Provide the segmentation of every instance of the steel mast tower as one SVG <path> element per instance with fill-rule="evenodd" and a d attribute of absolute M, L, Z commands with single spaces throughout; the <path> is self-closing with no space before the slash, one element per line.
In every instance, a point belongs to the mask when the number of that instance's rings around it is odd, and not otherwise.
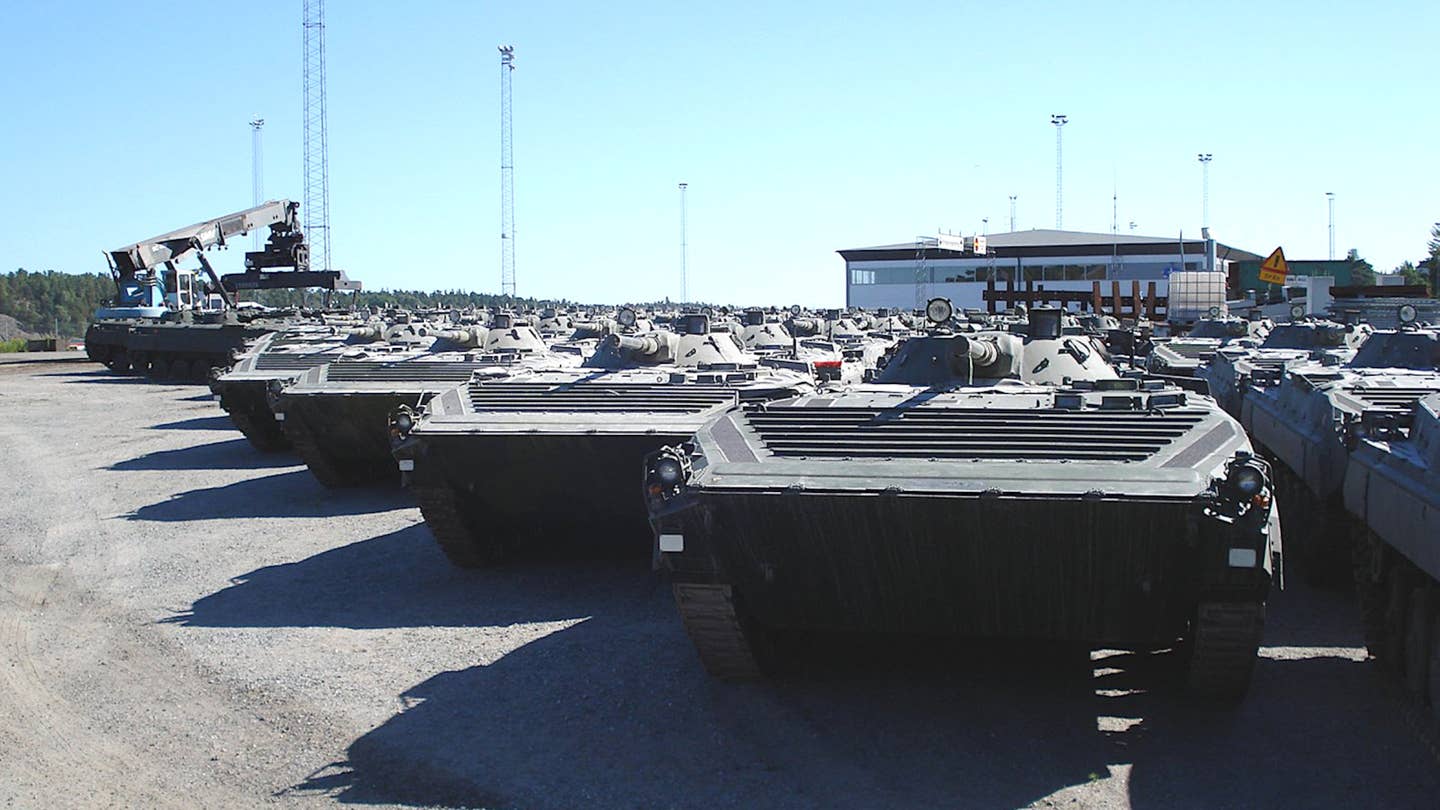
<path fill-rule="evenodd" d="M 498 49 L 500 56 L 500 84 L 501 88 L 500 109 L 501 148 L 500 163 L 501 199 L 501 295 L 515 296 L 516 292 L 514 240 L 514 201 L 513 176 L 514 172 L 512 130 L 511 97 L 511 78 L 514 68 L 514 47 L 502 44 Z"/>
<path fill-rule="evenodd" d="M 1062 128 L 1068 121 L 1068 116 L 1063 114 L 1052 114 L 1051 121 L 1056 130 L 1056 230 L 1063 230 L 1063 208 L 1062 135 Z"/>
<path fill-rule="evenodd" d="M 310 269 L 330 271 L 331 233 L 328 212 L 329 196 L 324 27 L 324 0 L 303 0 L 303 107 L 304 198 L 302 211 L 309 253 Z"/>
<path fill-rule="evenodd" d="M 263 189 L 263 151 L 262 130 L 265 120 L 257 116 L 248 123 L 252 130 L 252 205 L 257 206 L 264 202 Z M 257 251 L 261 250 L 262 232 L 257 228 L 252 235 L 253 250 Z"/>

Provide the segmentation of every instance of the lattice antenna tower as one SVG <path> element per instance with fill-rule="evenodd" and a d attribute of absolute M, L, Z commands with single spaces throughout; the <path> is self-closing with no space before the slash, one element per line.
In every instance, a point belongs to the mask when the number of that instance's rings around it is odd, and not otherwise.
<path fill-rule="evenodd" d="M 311 269 L 330 271 L 331 234 L 329 214 L 328 151 L 325 63 L 324 0 L 303 0 L 303 131 L 304 199 L 302 211 Z"/>
<path fill-rule="evenodd" d="M 501 294 L 512 296 L 516 295 L 515 264 L 514 201 L 514 173 L 511 102 L 511 78 L 514 68 L 514 47 L 502 44 L 498 49 L 500 56 L 500 128 L 501 146 L 500 165 L 501 199 Z"/>

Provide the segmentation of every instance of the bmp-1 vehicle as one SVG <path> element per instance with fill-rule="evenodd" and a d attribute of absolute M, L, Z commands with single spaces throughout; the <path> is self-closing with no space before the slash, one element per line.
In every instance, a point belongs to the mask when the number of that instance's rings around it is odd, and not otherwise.
<path fill-rule="evenodd" d="M 209 385 L 212 392 L 235 425 L 258 451 L 277 452 L 290 449 L 292 445 L 274 415 L 270 402 L 272 390 L 292 383 L 306 371 L 336 360 L 351 347 L 383 339 L 385 324 L 378 322 L 361 325 L 355 318 L 325 318 L 326 323 L 306 324 L 264 335 L 237 357 L 229 369 L 222 372 L 217 369 Z"/>
<path fill-rule="evenodd" d="M 528 321 L 503 313 L 493 316 L 490 327 L 451 328 L 431 322 L 398 323 L 388 328 L 383 342 L 354 348 L 339 359 L 305 372 L 291 386 L 272 386 L 272 405 L 285 433 L 317 479 L 326 486 L 337 487 L 399 480 L 399 470 L 391 453 L 388 416 L 401 405 L 418 408 L 433 397 L 473 378 L 504 377 L 526 369 L 571 367 L 579 363 L 579 355 L 552 353 Z"/>
<path fill-rule="evenodd" d="M 1029 335 L 930 333 L 903 342 L 872 383 L 850 389 L 732 407 L 710 420 L 690 442 L 664 448 L 647 458 L 644 487 L 660 566 L 670 574 L 681 618 L 707 670 L 724 679 L 762 675 L 773 630 L 822 630 L 1067 641 L 1146 649 L 1178 645 L 1187 652 L 1189 684 L 1201 694 L 1236 698 L 1248 688 L 1280 541 L 1267 464 L 1255 454 L 1239 425 L 1209 400 L 1160 381 L 1118 377 L 1083 336 L 1062 336 L 1059 310 L 1031 309 Z M 932 324 L 949 321 L 949 303 L 937 299 L 927 309 Z"/>
<path fill-rule="evenodd" d="M 1411 411 L 1418 399 L 1440 391 L 1440 329 L 1417 327 L 1413 322 L 1399 330 L 1375 331 L 1345 365 L 1301 364 L 1287 368 L 1279 385 L 1247 389 L 1244 406 L 1250 432 L 1257 445 L 1275 461 L 1277 488 L 1286 507 L 1284 518 L 1293 558 L 1301 572 L 1319 583 L 1349 584 L 1352 553 L 1341 491 L 1349 462 L 1349 448 L 1344 437 L 1348 426 L 1384 415 Z"/>
<path fill-rule="evenodd" d="M 1356 520 L 1356 584 L 1370 652 L 1382 666 L 1402 676 L 1410 694 L 1436 718 L 1440 718 L 1440 599 L 1440 394 L 1430 394 L 1404 409 L 1367 410 L 1347 425 L 1346 438 L 1351 449 L 1344 484 L 1344 504 Z"/>
<path fill-rule="evenodd" d="M 534 372 L 491 381 L 478 379 L 433 398 L 420 414 L 405 408 L 391 416 L 396 457 L 441 548 L 456 566 L 484 566 L 512 556 L 560 551 L 585 555 L 643 554 L 649 545 L 644 504 L 635 490 L 635 471 L 649 452 L 692 435 L 710 414 L 740 401 L 790 396 L 814 389 L 810 375 L 765 366 L 741 349 L 730 332 L 713 330 L 708 316 L 692 313 L 676 320 L 677 331 L 607 336 L 581 369 Z"/>
<path fill-rule="evenodd" d="M 1263 387 L 1278 384 L 1287 366 L 1310 361 L 1338 364 L 1349 360 L 1373 330 L 1364 325 L 1354 326 L 1318 319 L 1305 319 L 1302 307 L 1297 306 L 1296 319 L 1272 328 L 1258 347 L 1232 344 L 1220 348 L 1197 369 L 1196 376 L 1206 383 L 1211 396 L 1244 425 L 1248 425 L 1243 409 L 1244 393 L 1252 386 Z"/>

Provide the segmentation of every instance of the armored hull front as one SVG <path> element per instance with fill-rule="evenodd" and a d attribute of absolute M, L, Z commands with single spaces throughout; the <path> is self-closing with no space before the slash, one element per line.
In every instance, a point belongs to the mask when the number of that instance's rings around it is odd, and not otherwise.
<path fill-rule="evenodd" d="M 1231 695 L 1243 692 L 1252 668 L 1279 539 L 1264 462 L 1254 457 L 1241 427 L 1210 400 L 1162 382 L 1119 379 L 1080 338 L 1059 335 L 1059 315 L 1038 310 L 1039 326 L 1023 340 L 999 333 L 911 338 L 885 366 L 875 385 L 732 408 L 701 429 L 688 444 L 664 449 L 647 460 L 645 485 L 660 565 L 671 574 L 682 619 L 708 669 L 721 677 L 748 677 L 763 669 L 765 639 L 773 630 L 829 630 L 1078 642 L 1137 648 L 1189 645 L 1191 682 L 1204 692 Z"/>
<path fill-rule="evenodd" d="M 897 413 L 883 400 L 843 397 L 817 409 L 802 400 L 732 410 L 703 431 L 695 444 L 705 468 L 659 516 L 659 532 L 683 536 L 684 555 L 666 555 L 678 583 L 728 580 L 760 622 L 775 627 L 1072 640 L 1124 645 L 1165 645 L 1183 636 L 1199 598 L 1262 595 L 1269 578 L 1247 567 L 1237 575 L 1230 565 L 1230 549 L 1246 549 L 1262 568 L 1269 557 L 1262 532 L 1233 533 L 1204 514 L 1213 476 L 1198 471 L 1196 460 L 1216 467 L 1248 446 L 1238 426 L 1209 409 L 1178 407 L 1147 413 L 1057 410 L 1040 405 L 1041 394 L 1024 408 L 1013 399 L 954 394 Z"/>
<path fill-rule="evenodd" d="M 388 416 L 400 406 L 420 407 L 433 396 L 456 386 L 491 364 L 461 358 L 447 359 L 432 357 L 397 360 L 341 360 L 312 369 L 272 398 L 275 416 L 281 421 L 284 433 L 315 476 L 324 486 L 335 487 L 399 481 L 399 471 L 391 454 Z"/>
<path fill-rule="evenodd" d="M 307 371 L 338 359 L 347 347 L 347 339 L 328 327 L 312 327 L 295 332 L 275 333 L 262 337 L 226 371 L 211 379 L 210 389 L 235 425 L 258 451 L 277 452 L 290 449 L 291 445 L 272 409 L 273 389 L 282 388 Z"/>
<path fill-rule="evenodd" d="M 400 465 L 410 471 L 409 483 L 439 544 L 454 563 L 470 568 L 525 554 L 644 555 L 650 546 L 644 506 L 632 473 L 649 452 L 689 437 L 710 416 L 737 401 L 737 391 L 722 384 L 668 383 L 668 374 L 646 380 L 635 374 L 614 373 L 579 376 L 535 375 L 500 381 L 476 381 L 432 400 L 422 421 L 395 450 Z"/>

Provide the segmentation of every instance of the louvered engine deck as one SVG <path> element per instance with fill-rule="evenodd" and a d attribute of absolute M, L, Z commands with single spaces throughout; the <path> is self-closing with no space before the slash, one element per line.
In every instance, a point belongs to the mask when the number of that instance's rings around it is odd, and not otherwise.
<path fill-rule="evenodd" d="M 1199 410 L 1172 410 L 1148 413 L 1095 411 L 940 409 L 913 408 L 900 411 L 864 408 L 754 408 L 746 412 L 745 420 L 772 455 L 786 457 L 977 459 L 1143 461 L 1193 429 L 1207 414 Z"/>

